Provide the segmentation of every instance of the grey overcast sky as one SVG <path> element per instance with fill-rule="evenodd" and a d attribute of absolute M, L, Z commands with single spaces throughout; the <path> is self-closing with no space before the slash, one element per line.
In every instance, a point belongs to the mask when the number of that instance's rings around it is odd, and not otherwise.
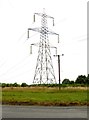
<path fill-rule="evenodd" d="M 40 13 L 43 12 L 43 8 L 45 8 L 45 12 L 49 15 L 54 17 L 55 19 L 55 25 L 53 28 L 52 25 L 51 20 L 48 19 L 48 25 L 51 30 L 55 32 L 59 33 L 60 39 L 60 43 L 61 44 L 57 45 L 57 37 L 55 36 L 50 36 L 50 44 L 54 45 L 58 47 L 58 51 L 61 55 L 63 52 L 64 56 L 61 59 L 61 81 L 65 78 L 67 78 L 71 80 L 75 80 L 76 79 L 78 75 L 87 75 L 87 0 L 0 0 L 0 53 L 0 82 L 13 83 L 15 82 L 20 83 L 25 82 L 29 84 L 31 84 L 33 80 L 36 65 L 37 55 L 38 48 L 36 47 L 33 48 L 33 53 L 34 54 L 30 55 L 30 47 L 29 47 L 31 43 L 39 42 L 40 34 L 34 32 L 30 32 L 30 37 L 28 41 L 27 38 L 27 29 L 30 27 L 39 27 L 41 26 L 40 21 L 41 17 L 36 17 L 36 23 L 33 23 L 33 14 L 36 12 Z M 52 55 L 56 53 L 52 50 L 51 50 L 54 69 L 57 81 L 58 81 L 57 60 L 58 59 L 53 57 L 54 56 Z"/>

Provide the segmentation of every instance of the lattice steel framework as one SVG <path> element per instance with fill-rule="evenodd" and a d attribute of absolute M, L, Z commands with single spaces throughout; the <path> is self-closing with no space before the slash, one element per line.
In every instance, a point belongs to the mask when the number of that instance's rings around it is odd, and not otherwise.
<path fill-rule="evenodd" d="M 48 30 L 47 22 L 47 18 L 49 18 L 53 19 L 53 26 L 54 24 L 54 18 L 45 14 L 45 12 L 41 13 L 35 13 L 34 16 L 34 23 L 35 21 L 35 15 L 38 15 L 42 17 L 41 22 L 41 28 L 28 28 L 28 39 L 29 37 L 29 30 L 34 30 L 32 31 L 40 32 L 40 38 L 39 47 L 37 61 L 35 72 L 33 83 L 36 84 L 55 84 L 56 82 L 56 80 L 54 72 L 52 60 L 51 53 L 50 49 L 51 47 L 49 43 L 48 33 L 49 34 L 51 34 L 58 35 L 58 40 L 59 42 L 59 34 L 53 32 Z"/>

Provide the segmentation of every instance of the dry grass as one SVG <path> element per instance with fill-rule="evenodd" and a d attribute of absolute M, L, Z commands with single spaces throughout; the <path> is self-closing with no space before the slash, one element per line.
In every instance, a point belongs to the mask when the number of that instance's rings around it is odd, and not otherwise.
<path fill-rule="evenodd" d="M 25 88 L 21 87 L 15 87 L 9 88 L 11 87 L 7 87 L 2 89 L 2 103 L 5 104 L 10 104 L 27 105 L 54 105 L 58 106 L 75 105 L 85 105 L 89 104 L 87 102 L 87 87 L 69 87 L 61 88 L 61 90 L 58 89 L 60 88 L 54 87 L 23 87 Z"/>

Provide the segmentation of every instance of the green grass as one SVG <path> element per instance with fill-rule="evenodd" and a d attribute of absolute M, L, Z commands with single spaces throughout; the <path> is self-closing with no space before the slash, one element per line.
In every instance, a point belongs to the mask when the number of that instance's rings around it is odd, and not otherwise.
<path fill-rule="evenodd" d="M 32 88 L 3 88 L 2 91 L 2 103 L 6 103 L 11 104 L 11 103 L 15 104 L 19 103 L 20 104 L 30 104 L 45 105 L 45 104 L 50 105 L 62 105 L 60 104 L 67 105 L 72 104 L 76 105 L 74 104 L 81 105 L 79 104 L 84 105 L 87 103 L 87 90 L 85 89 L 64 89 L 58 90 L 58 88 L 47 88 L 43 87 L 45 88 L 39 87 L 34 87 Z"/>

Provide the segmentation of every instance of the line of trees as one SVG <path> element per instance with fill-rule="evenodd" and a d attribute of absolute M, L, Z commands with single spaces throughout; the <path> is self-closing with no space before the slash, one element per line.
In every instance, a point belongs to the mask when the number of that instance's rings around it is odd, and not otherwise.
<path fill-rule="evenodd" d="M 30 86 L 28 84 L 24 83 L 21 84 L 21 85 L 15 82 L 16 83 L 0 83 L 0 85 L 2 88 L 7 87 L 25 87 Z"/>
<path fill-rule="evenodd" d="M 83 75 L 79 75 L 75 81 L 72 81 L 68 79 L 64 79 L 62 82 L 61 86 L 63 87 L 70 86 L 89 86 L 89 73 L 88 76 Z M 18 85 L 15 81 L 15 83 L 0 83 L 0 87 L 4 88 L 5 87 L 24 87 L 37 86 L 35 85 L 29 85 L 25 83 L 19 84 Z M 55 87 L 60 85 L 58 84 L 43 84 L 41 85 L 36 85 L 39 86 L 44 86 L 51 87 L 55 86 Z"/>
<path fill-rule="evenodd" d="M 75 81 L 76 82 L 73 81 L 68 80 L 70 79 L 64 79 L 62 82 L 62 84 L 83 84 L 88 85 L 89 83 L 89 73 L 87 77 L 84 75 L 79 75 Z"/>

